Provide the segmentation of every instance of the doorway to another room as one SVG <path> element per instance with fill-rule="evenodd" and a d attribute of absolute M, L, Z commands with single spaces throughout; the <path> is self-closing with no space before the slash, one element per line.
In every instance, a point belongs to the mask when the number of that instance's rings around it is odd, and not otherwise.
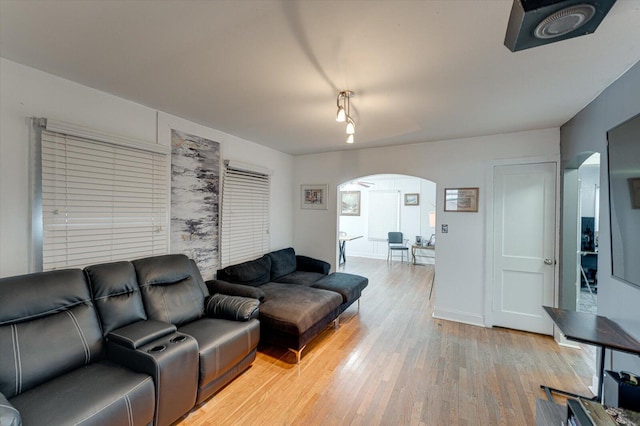
<path fill-rule="evenodd" d="M 339 238 L 338 255 L 340 267 L 344 267 L 350 257 L 356 257 L 388 260 L 390 265 L 400 264 L 415 265 L 435 265 L 436 195 L 436 184 L 426 179 L 410 176 L 391 174 L 379 174 L 359 178 L 346 182 L 338 186 L 338 228 Z M 389 246 L 387 240 L 389 232 L 401 232 L 407 249 L 390 257 Z M 434 249 L 424 250 L 428 243 Z"/>
<path fill-rule="evenodd" d="M 578 218 L 579 229 L 577 271 L 576 285 L 578 297 L 576 306 L 576 310 L 580 312 L 597 313 L 598 267 L 598 246 L 599 224 L 600 166 L 600 153 L 594 153 L 581 164 L 578 170 L 579 191 Z"/>

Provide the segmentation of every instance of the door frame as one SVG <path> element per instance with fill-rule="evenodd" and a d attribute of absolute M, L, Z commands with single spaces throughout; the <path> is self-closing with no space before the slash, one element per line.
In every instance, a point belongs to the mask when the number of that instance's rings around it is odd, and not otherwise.
<path fill-rule="evenodd" d="M 493 269 L 494 255 L 493 256 L 494 245 L 492 236 L 494 235 L 494 189 L 495 167 L 502 166 L 509 166 L 526 165 L 540 163 L 555 163 L 556 167 L 556 188 L 554 220 L 555 220 L 554 235 L 554 256 L 556 263 L 553 276 L 553 306 L 557 308 L 559 297 L 559 274 L 560 268 L 557 263 L 560 252 L 559 238 L 560 232 L 560 202 L 561 198 L 560 189 L 560 154 L 556 155 L 511 158 L 487 162 L 487 166 L 485 176 L 485 184 L 487 196 L 486 217 L 485 230 L 486 228 L 485 251 L 486 255 L 485 262 L 485 304 L 484 309 L 485 313 L 484 317 L 485 327 L 494 327 L 493 308 L 493 281 L 494 273 Z"/>

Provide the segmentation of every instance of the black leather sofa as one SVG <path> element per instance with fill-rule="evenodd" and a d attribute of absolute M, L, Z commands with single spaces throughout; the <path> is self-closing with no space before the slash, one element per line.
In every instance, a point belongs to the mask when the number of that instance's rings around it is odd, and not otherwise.
<path fill-rule="evenodd" d="M 293 247 L 267 253 L 261 258 L 235 265 L 228 266 L 217 271 L 217 279 L 206 283 L 210 291 L 260 299 L 259 317 L 261 325 L 261 342 L 288 348 L 295 353 L 298 363 L 305 346 L 332 322 L 338 323 L 340 314 L 360 298 L 362 290 L 368 285 L 368 278 L 357 275 L 336 272 L 329 275 L 330 263 L 304 256 L 296 255 Z"/>
<path fill-rule="evenodd" d="M 216 392 L 248 367 L 254 360 L 259 339 L 258 300 L 209 293 L 194 263 L 183 255 L 168 255 L 127 262 L 119 262 L 90 266 L 83 271 L 78 269 L 38 273 L 0 279 L 0 425 L 61 425 L 80 424 L 103 425 L 169 425 Z"/>

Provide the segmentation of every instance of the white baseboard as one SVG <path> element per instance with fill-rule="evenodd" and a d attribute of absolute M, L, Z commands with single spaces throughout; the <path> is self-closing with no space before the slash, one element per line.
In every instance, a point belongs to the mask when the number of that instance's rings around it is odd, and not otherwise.
<path fill-rule="evenodd" d="M 481 327 L 485 327 L 484 322 L 484 318 L 479 315 L 460 311 L 450 310 L 435 307 L 432 315 L 434 318 L 453 321 L 472 325 Z"/>

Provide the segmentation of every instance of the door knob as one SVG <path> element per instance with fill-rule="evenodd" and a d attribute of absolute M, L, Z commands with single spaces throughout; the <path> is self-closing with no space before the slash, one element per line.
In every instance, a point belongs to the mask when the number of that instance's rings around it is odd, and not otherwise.
<path fill-rule="evenodd" d="M 547 265 L 552 265 L 554 263 L 553 260 L 547 258 L 547 259 L 544 260 L 544 264 Z"/>

